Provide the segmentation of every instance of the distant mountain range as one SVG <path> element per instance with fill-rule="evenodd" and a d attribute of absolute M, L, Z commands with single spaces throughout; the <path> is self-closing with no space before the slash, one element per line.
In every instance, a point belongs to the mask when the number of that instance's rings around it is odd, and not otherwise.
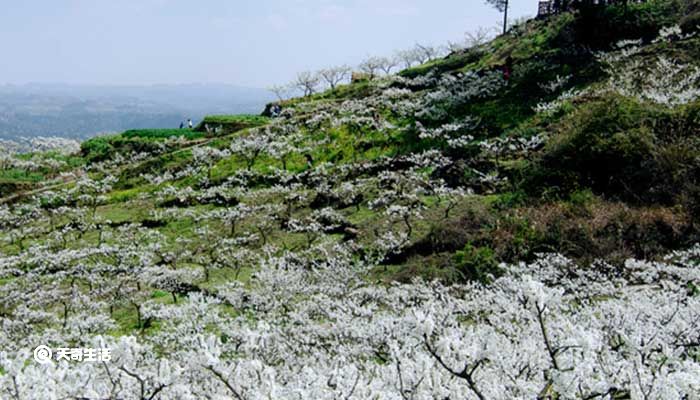
<path fill-rule="evenodd" d="M 118 132 L 134 128 L 160 128 L 177 127 L 181 121 L 192 118 L 195 123 L 207 114 L 219 114 L 260 113 L 266 103 L 273 99 L 267 90 L 229 85 L 208 84 L 134 86 L 109 86 L 54 84 L 27 84 L 23 85 L 0 85 L 0 139 L 12 140 L 42 136 L 56 136 L 83 139 L 99 133 Z"/>

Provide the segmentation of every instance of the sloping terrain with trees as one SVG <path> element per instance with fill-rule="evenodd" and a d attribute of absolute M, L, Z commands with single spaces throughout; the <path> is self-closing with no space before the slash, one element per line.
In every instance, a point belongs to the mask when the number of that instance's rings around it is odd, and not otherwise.
<path fill-rule="evenodd" d="M 306 96 L 288 99 L 279 87 L 280 100 L 268 106 L 264 116 L 211 116 L 194 130 L 142 131 L 93 138 L 80 144 L 42 141 L 33 152 L 0 152 L 0 397 L 12 399 L 514 399 L 696 399 L 700 390 L 700 183 L 700 8 L 696 1 L 634 3 L 577 10 L 517 24 L 493 40 L 452 47 L 447 56 L 407 62 L 399 72 L 377 59 L 351 82 L 347 67 L 301 74 L 297 82 Z M 109 348 L 111 359 L 100 362 L 56 359 L 58 348 Z M 53 357 L 40 364 L 32 356 L 39 344 L 54 350 Z"/>

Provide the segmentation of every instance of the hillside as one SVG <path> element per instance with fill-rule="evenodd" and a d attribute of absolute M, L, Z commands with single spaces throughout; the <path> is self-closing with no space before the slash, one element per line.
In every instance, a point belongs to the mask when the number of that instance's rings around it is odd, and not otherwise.
<path fill-rule="evenodd" d="M 700 224 L 700 6 L 693 1 L 652 1 L 590 9 L 524 22 L 490 42 L 392 75 L 353 82 L 319 94 L 282 101 L 280 116 L 211 115 L 193 130 L 134 130 L 84 141 L 79 152 L 0 153 L 0 388 L 1 398 L 160 399 L 355 398 L 359 399 L 504 398 L 573 399 L 695 399 L 700 391 Z M 58 348 L 109 348 L 112 358 L 100 363 L 57 359 Z M 40 343 L 53 349 L 53 359 L 41 364 L 32 353 Z"/>

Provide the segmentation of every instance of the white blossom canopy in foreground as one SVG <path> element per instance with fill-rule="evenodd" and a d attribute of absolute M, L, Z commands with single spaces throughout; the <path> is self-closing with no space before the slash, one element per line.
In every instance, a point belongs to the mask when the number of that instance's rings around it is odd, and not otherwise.
<path fill-rule="evenodd" d="M 698 294 L 700 246 L 668 256 L 664 262 L 628 261 L 622 270 L 602 264 L 584 269 L 557 255 L 544 256 L 531 265 L 504 266 L 508 272 L 490 285 L 445 286 L 421 282 L 384 286 L 366 283 L 367 266 L 356 262 L 340 245 L 330 254 L 315 246 L 302 255 L 265 258 L 248 286 L 233 282 L 208 293 L 194 293 L 177 306 L 148 302 L 141 305 L 143 317 L 159 321 L 161 329 L 141 337 L 114 337 L 107 334 L 111 321 L 102 304 L 73 299 L 72 312 L 64 329 L 42 329 L 35 322 L 47 319 L 46 312 L 29 304 L 10 318 L 1 315 L 0 386 L 3 398 L 18 399 L 158 399 L 340 399 L 511 399 L 515 398 L 610 399 L 628 396 L 634 399 L 698 399 L 700 391 L 700 298 Z M 39 344 L 58 346 L 111 347 L 113 360 L 102 363 L 57 362 L 42 365 L 31 360 L 32 350 Z M 55 292 L 63 287 L 35 293 L 36 301 Z"/>

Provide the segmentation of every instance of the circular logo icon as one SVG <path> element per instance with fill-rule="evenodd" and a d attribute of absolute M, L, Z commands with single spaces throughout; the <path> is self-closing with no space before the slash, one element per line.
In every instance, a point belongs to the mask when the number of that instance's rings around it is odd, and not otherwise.
<path fill-rule="evenodd" d="M 52 358 L 52 351 L 49 347 L 44 345 L 40 345 L 34 349 L 34 357 L 35 361 L 41 364 L 45 364 L 51 362 Z"/>

